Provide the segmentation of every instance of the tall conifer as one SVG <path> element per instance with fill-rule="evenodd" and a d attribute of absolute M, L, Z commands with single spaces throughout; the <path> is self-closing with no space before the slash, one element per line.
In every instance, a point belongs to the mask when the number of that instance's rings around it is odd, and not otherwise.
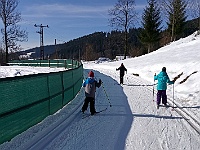
<path fill-rule="evenodd" d="M 148 5 L 144 10 L 144 12 L 142 18 L 142 28 L 143 28 L 140 34 L 140 38 L 141 42 L 145 44 L 148 48 L 148 53 L 150 53 L 152 49 L 152 48 L 155 44 L 157 42 L 160 40 L 160 33 L 161 27 L 160 29 L 161 22 L 160 11 L 155 1 L 156 0 L 150 0 L 148 1 Z"/>

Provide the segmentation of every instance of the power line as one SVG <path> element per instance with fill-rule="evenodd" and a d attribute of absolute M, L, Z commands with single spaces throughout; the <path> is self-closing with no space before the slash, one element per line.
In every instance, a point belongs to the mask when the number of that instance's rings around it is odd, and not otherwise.
<path fill-rule="evenodd" d="M 40 34 L 40 59 L 44 60 L 44 48 L 43 35 L 43 29 L 44 27 L 48 27 L 49 29 L 49 26 L 48 25 L 44 26 L 42 24 L 40 25 L 35 25 L 37 24 L 33 25 L 36 27 L 40 27 L 40 31 L 38 31 L 36 32 Z"/>
<path fill-rule="evenodd" d="M 67 38 L 63 38 L 65 37 L 56 32 L 51 29 L 52 30 L 45 30 L 47 31 L 46 35 L 47 34 L 55 39 L 55 38 L 59 41 L 63 43 L 67 42 L 65 41 L 67 40 L 63 40 Z"/>

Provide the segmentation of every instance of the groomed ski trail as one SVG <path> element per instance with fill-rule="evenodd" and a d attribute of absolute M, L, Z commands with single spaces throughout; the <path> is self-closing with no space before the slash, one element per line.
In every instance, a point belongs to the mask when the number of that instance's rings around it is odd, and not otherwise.
<path fill-rule="evenodd" d="M 154 149 L 169 150 L 173 149 L 180 150 L 184 149 L 189 150 L 197 150 L 200 146 L 200 140 L 199 136 L 187 123 L 184 118 L 177 114 L 175 111 L 171 112 L 170 109 L 160 108 L 158 111 L 155 106 L 155 102 L 152 101 L 152 91 L 144 85 L 148 85 L 149 83 L 131 75 L 125 75 L 124 85 L 118 85 L 119 76 L 118 75 L 119 72 L 113 73 L 114 71 L 110 70 L 106 71 L 98 69 L 98 71 L 94 70 L 96 78 L 102 80 L 110 102 L 108 100 L 103 87 L 97 88 L 96 97 L 96 102 L 95 106 L 97 111 L 107 108 L 107 110 L 102 112 L 95 116 L 88 117 L 84 119 L 81 118 L 82 116 L 80 112 L 84 98 L 83 88 L 76 98 L 58 113 L 50 117 L 54 126 L 50 125 L 42 125 L 42 123 L 36 126 L 42 126 L 41 130 L 34 131 L 34 127 L 30 129 L 35 132 L 31 135 L 27 135 L 27 141 L 17 141 L 13 144 L 19 144 L 18 149 L 34 149 L 55 150 L 139 150 L 156 150 Z M 3 145 L 7 150 L 12 149 L 12 145 L 7 144 Z M 85 70 L 87 75 L 88 70 Z M 111 102 L 112 107 L 109 106 Z"/>

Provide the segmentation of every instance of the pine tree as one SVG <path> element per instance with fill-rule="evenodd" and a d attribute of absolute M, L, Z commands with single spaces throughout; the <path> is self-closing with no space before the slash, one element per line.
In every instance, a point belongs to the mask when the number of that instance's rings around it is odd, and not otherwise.
<path fill-rule="evenodd" d="M 140 38 L 141 42 L 148 46 L 148 53 L 150 53 L 154 44 L 160 40 L 160 35 L 161 27 L 160 29 L 161 22 L 160 11 L 156 4 L 155 0 L 149 0 L 148 2 L 148 6 L 145 8 L 142 19 L 142 24 L 143 28 L 140 34 Z"/>
<path fill-rule="evenodd" d="M 197 20 L 199 32 L 200 32 L 200 1 L 198 0 L 189 0 L 188 4 L 191 15 L 191 17 L 195 18 L 193 19 L 199 19 Z"/>
<path fill-rule="evenodd" d="M 186 15 L 186 7 L 187 5 L 185 1 L 183 0 L 169 0 L 168 11 L 167 10 L 169 18 L 168 16 L 169 21 L 167 22 L 169 33 L 170 31 L 171 37 L 171 41 L 173 41 L 177 39 L 178 38 L 180 38 L 183 33 L 186 20 L 187 16 Z"/>

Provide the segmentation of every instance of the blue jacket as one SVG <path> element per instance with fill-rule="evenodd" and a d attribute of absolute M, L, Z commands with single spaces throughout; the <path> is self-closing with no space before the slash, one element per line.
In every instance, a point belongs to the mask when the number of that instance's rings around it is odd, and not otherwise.
<path fill-rule="evenodd" d="M 85 95 L 86 97 L 90 97 L 95 98 L 96 87 L 100 88 L 99 87 L 101 86 L 101 82 L 98 83 L 94 78 L 90 77 L 88 77 L 83 84 L 83 87 L 85 87 Z"/>
<path fill-rule="evenodd" d="M 161 71 L 157 76 L 154 76 L 154 80 L 158 80 L 157 90 L 166 90 L 167 88 L 167 83 L 172 84 L 175 82 L 171 81 L 170 80 L 166 72 Z"/>

